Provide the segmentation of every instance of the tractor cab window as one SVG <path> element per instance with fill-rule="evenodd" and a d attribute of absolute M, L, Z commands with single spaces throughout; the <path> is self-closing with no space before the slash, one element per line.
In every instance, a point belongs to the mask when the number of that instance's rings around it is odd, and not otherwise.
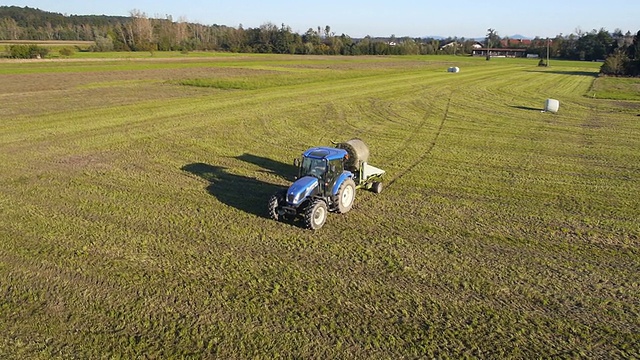
<path fill-rule="evenodd" d="M 315 177 L 319 179 L 323 179 L 327 169 L 327 164 L 326 160 L 322 159 L 317 159 L 304 157 L 302 161 L 301 170 L 301 176 L 311 176 Z"/>
<path fill-rule="evenodd" d="M 329 170 L 327 171 L 326 182 L 329 184 L 333 184 L 337 179 L 340 174 L 342 174 L 344 169 L 343 164 L 343 159 L 335 159 L 337 160 L 333 160 L 329 161 Z"/>
<path fill-rule="evenodd" d="M 329 163 L 330 166 L 334 175 L 338 175 L 343 173 L 344 169 L 344 165 L 343 160 L 345 159 L 337 159 L 335 160 L 331 160 Z"/>

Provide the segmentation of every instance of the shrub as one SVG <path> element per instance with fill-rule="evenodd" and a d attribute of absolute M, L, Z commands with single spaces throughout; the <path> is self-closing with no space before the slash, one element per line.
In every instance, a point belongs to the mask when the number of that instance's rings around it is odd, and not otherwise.
<path fill-rule="evenodd" d="M 605 75 L 613 75 L 617 76 L 624 75 L 628 75 L 628 69 L 629 59 L 625 53 L 621 51 L 617 51 L 612 54 L 608 56 L 601 67 L 600 72 Z"/>
<path fill-rule="evenodd" d="M 66 47 L 59 50 L 60 55 L 67 57 L 71 56 L 74 54 L 74 50 Z"/>
<path fill-rule="evenodd" d="M 634 77 L 636 77 L 640 76 L 640 59 L 637 59 L 633 60 L 629 60 L 626 65 L 625 69 L 626 73 L 626 75 Z"/>
<path fill-rule="evenodd" d="M 34 58 L 44 58 L 50 51 L 46 48 L 35 45 L 11 45 L 9 48 L 10 57 L 13 58 L 29 59 Z"/>
<path fill-rule="evenodd" d="M 95 44 L 89 49 L 94 52 L 106 52 L 113 51 L 114 49 L 114 45 L 113 40 L 110 36 L 104 37 L 100 36 L 96 36 Z"/>

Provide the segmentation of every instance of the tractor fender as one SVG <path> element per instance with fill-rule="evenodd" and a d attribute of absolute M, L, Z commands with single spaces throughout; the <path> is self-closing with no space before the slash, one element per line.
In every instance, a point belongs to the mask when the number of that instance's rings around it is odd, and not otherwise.
<path fill-rule="evenodd" d="M 331 193 L 334 196 L 336 196 L 340 187 L 345 180 L 349 178 L 353 178 L 353 173 L 349 171 L 345 171 L 340 175 L 339 175 L 333 186 Z"/>

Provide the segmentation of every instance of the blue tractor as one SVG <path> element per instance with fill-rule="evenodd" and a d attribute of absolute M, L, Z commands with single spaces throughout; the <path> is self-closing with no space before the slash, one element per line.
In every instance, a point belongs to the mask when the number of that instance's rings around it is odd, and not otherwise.
<path fill-rule="evenodd" d="M 268 205 L 269 216 L 275 220 L 292 219 L 298 217 L 302 217 L 305 227 L 314 230 L 321 228 L 324 224 L 329 212 L 345 213 L 351 210 L 355 199 L 356 189 L 365 188 L 377 193 L 382 191 L 382 177 L 385 171 L 367 164 L 369 153 L 368 147 L 359 139 L 353 139 L 343 143 L 336 144 L 336 147 L 316 147 L 306 150 L 300 159 L 293 161 L 298 170 L 297 180 L 286 190 L 281 191 L 271 196 Z"/>

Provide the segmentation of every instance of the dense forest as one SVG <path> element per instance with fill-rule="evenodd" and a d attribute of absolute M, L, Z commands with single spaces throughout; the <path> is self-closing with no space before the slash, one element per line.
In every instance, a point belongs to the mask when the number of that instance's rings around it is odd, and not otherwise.
<path fill-rule="evenodd" d="M 189 22 L 182 17 L 176 21 L 170 15 L 164 19 L 152 18 L 137 10 L 132 10 L 129 17 L 98 15 L 79 16 L 75 15 L 68 16 L 26 7 L 0 6 L 0 40 L 58 40 L 93 41 L 92 51 L 186 51 L 205 50 L 254 53 L 340 55 L 393 55 L 470 54 L 474 46 L 507 47 L 527 48 L 527 54 L 536 54 L 542 57 L 546 56 L 548 48 L 550 57 L 563 59 L 597 61 L 616 57 L 608 63 L 609 74 L 638 74 L 640 54 L 638 43 L 639 31 L 635 35 L 628 31 L 624 33 L 618 29 L 612 32 L 603 29 L 567 35 L 558 35 L 552 39 L 537 38 L 527 41 L 499 37 L 496 31 L 490 28 L 486 38 L 480 41 L 474 39 L 456 38 L 441 39 L 401 37 L 373 38 L 369 36 L 357 40 L 345 34 L 336 35 L 329 26 L 310 28 L 303 34 L 294 33 L 289 26 L 266 23 L 257 28 L 231 27 L 223 25 L 205 25 Z"/>

